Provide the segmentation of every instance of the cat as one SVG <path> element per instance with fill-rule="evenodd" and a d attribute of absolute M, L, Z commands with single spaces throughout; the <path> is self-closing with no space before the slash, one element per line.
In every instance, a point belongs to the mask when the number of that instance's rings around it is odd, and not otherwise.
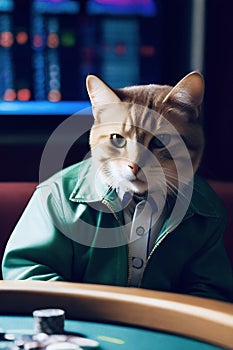
<path fill-rule="evenodd" d="M 72 165 L 39 184 L 7 245 L 3 260 L 3 279 L 29 279 L 59 281 L 65 281 L 133 287 L 193 295 L 228 301 L 232 299 L 232 273 L 222 239 L 225 226 L 225 211 L 221 203 L 206 181 L 198 176 L 197 171 L 201 162 L 204 145 L 204 136 L 200 115 L 204 92 L 204 79 L 199 72 L 191 72 L 173 87 L 165 85 L 152 85 L 128 87 L 116 89 L 111 87 L 98 77 L 90 74 L 87 78 L 87 89 L 92 105 L 94 120 L 89 136 L 91 156 L 78 163 Z"/>
<path fill-rule="evenodd" d="M 94 123 L 90 133 L 90 146 L 94 164 L 102 179 L 110 187 L 118 190 L 121 196 L 127 191 L 141 195 L 149 191 L 154 192 L 159 189 L 171 195 L 176 195 L 178 187 L 189 183 L 199 167 L 203 152 L 205 141 L 200 116 L 204 93 L 204 78 L 200 72 L 194 71 L 185 76 L 175 87 L 155 84 L 134 86 L 122 88 L 112 88 L 95 75 L 88 75 L 86 83 L 87 89 L 93 109 Z"/>

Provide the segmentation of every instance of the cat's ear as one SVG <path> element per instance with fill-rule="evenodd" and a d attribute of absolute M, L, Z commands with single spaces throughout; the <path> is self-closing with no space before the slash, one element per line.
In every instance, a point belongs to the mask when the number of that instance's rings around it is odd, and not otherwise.
<path fill-rule="evenodd" d="M 94 75 L 88 75 L 86 81 L 86 85 L 88 94 L 91 102 L 93 106 L 100 106 L 106 104 L 118 102 L 120 102 L 119 98 L 108 85 L 96 76 Z"/>
<path fill-rule="evenodd" d="M 200 111 L 203 100 L 204 92 L 204 79 L 202 75 L 198 71 L 194 71 L 187 75 L 174 87 L 172 89 L 168 94 L 162 102 L 166 102 L 170 100 L 173 101 L 180 103 L 182 105 L 190 105 L 195 108 L 196 108 L 199 113 Z"/>

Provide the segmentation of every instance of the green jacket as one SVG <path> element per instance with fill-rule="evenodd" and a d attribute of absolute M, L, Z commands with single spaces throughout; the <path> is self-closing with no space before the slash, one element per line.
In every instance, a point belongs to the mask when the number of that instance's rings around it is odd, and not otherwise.
<path fill-rule="evenodd" d="M 95 176 L 91 169 L 91 158 L 63 170 L 38 186 L 9 240 L 4 255 L 2 268 L 4 279 L 25 279 L 59 281 L 71 281 L 122 286 L 127 286 L 130 276 L 128 257 L 129 249 L 122 226 L 123 218 L 120 202 L 115 192 L 102 183 L 95 184 Z M 195 295 L 222 300 L 232 300 L 233 290 L 232 270 L 223 243 L 223 234 L 225 226 L 225 211 L 220 201 L 206 182 L 199 177 L 195 175 L 194 188 L 190 205 L 182 221 L 178 226 L 168 220 L 164 224 L 147 262 L 139 287 L 143 288 Z"/>

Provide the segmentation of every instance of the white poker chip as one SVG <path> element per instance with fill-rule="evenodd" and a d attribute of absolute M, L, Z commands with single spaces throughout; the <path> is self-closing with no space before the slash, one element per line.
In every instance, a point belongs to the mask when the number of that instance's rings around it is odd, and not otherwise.
<path fill-rule="evenodd" d="M 83 349 L 98 348 L 100 344 L 96 341 L 92 339 L 80 337 L 72 336 L 70 338 L 69 336 L 69 341 L 76 344 L 82 348 Z"/>
<path fill-rule="evenodd" d="M 23 344 L 25 350 L 37 350 L 38 348 L 38 342 L 37 342 L 31 341 L 33 342 L 27 342 Z"/>
<path fill-rule="evenodd" d="M 46 350 L 80 350 L 83 348 L 81 348 L 76 344 L 69 342 L 56 342 L 58 343 L 49 344 L 46 348 Z"/>
<path fill-rule="evenodd" d="M 68 341 L 67 337 L 68 339 L 67 335 L 59 334 L 52 334 L 54 335 L 50 335 L 48 341 L 53 342 L 64 342 Z"/>
<path fill-rule="evenodd" d="M 49 337 L 49 335 L 45 333 L 40 333 L 33 335 L 33 340 L 34 340 L 40 343 L 43 342 L 47 341 Z"/>

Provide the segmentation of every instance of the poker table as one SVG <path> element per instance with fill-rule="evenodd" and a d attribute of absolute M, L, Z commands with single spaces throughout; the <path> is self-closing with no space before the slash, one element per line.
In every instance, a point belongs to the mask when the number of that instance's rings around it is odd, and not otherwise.
<path fill-rule="evenodd" d="M 200 350 L 233 349 L 233 304 L 224 302 L 178 294 L 131 288 L 76 283 L 31 281 L 0 281 L 0 328 L 7 332 L 33 333 L 33 321 L 32 312 L 37 309 L 56 308 L 66 310 L 65 331 L 80 334 L 85 337 L 98 341 L 99 349 L 106 350 L 171 350 Z"/>

